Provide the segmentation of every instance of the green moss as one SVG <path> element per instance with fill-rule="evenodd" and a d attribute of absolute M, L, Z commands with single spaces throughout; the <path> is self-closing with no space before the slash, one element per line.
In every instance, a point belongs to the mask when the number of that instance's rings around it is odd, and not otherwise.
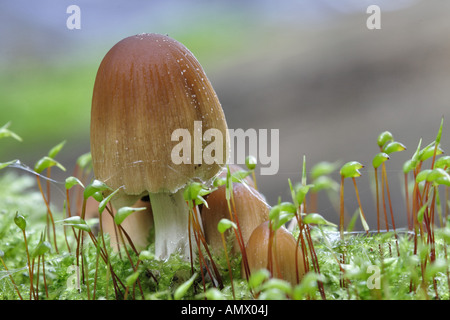
<path fill-rule="evenodd" d="M 309 271 L 298 285 L 292 285 L 282 280 L 271 277 L 268 271 L 261 273 L 262 277 L 248 281 L 241 274 L 242 257 L 238 255 L 229 256 L 232 271 L 233 287 L 229 276 L 228 263 L 222 251 L 217 251 L 210 259 L 205 249 L 201 249 L 208 263 L 200 263 L 199 254 L 192 264 L 179 256 L 173 254 L 166 262 L 153 258 L 154 245 L 150 244 L 145 255 L 139 256 L 128 246 L 119 252 L 112 250 L 108 235 L 96 234 L 84 222 L 81 230 L 75 223 L 70 227 L 63 225 L 64 214 L 60 209 L 51 207 L 56 221 L 54 238 L 47 217 L 47 210 L 41 194 L 36 189 L 36 180 L 32 173 L 25 171 L 20 175 L 3 167 L 0 177 L 0 255 L 2 259 L 0 270 L 0 300 L 35 299 L 45 300 L 132 299 L 217 299 L 233 299 L 233 288 L 236 299 L 315 299 L 350 300 L 391 299 L 399 300 L 428 299 L 450 299 L 448 249 L 450 238 L 450 226 L 446 201 L 432 203 L 429 199 L 422 211 L 416 209 L 424 223 L 417 232 L 398 229 L 394 232 L 341 232 L 340 227 L 323 220 L 318 213 L 309 225 L 310 241 L 305 241 Z M 288 212 L 290 217 L 294 217 L 299 207 L 284 201 L 274 208 L 279 209 L 277 218 Z M 293 200 L 303 202 L 310 194 L 309 189 L 293 188 L 290 183 Z M 439 213 L 439 227 L 425 224 L 432 209 Z M 297 240 L 300 235 L 297 223 L 292 233 Z M 437 189 L 420 187 L 420 191 L 429 190 L 431 196 Z M 38 257 L 33 255 L 37 247 L 43 249 Z M 426 181 L 434 183 L 441 181 L 427 176 Z M 229 236 L 226 245 L 231 248 L 233 239 Z M 31 271 L 26 263 L 31 252 Z M 21 224 L 14 220 L 19 215 L 24 218 Z M 448 169 L 445 165 L 440 174 L 446 176 Z M 213 272 L 212 260 L 218 273 Z M 31 286 L 30 274 L 33 278 L 33 291 Z M 446 193 L 450 185 L 443 185 Z M 84 188 L 93 188 L 92 184 Z"/>

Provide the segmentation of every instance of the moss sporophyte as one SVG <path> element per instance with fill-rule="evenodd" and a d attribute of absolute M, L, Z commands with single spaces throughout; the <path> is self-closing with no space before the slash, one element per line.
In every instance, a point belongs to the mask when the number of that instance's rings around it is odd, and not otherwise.
<path fill-rule="evenodd" d="M 32 168 L 16 160 L 2 162 L 0 182 L 0 299 L 48 300 L 57 299 L 80 300 L 112 299 L 123 300 L 170 300 L 209 299 L 261 300 L 288 299 L 450 299 L 448 248 L 450 237 L 449 193 L 450 183 L 450 157 L 442 154 L 443 118 L 435 140 L 424 147 L 421 140 L 401 169 L 386 169 L 398 152 L 408 150 L 387 131 L 380 133 L 373 148 L 362 152 L 375 152 L 371 165 L 349 159 L 345 163 L 324 161 L 308 166 L 304 155 L 299 181 L 287 180 L 288 199 L 281 190 L 278 203 L 269 204 L 262 192 L 264 186 L 256 183 L 257 155 L 246 155 L 241 164 L 187 161 L 174 164 L 172 133 L 178 128 L 186 128 L 193 137 L 201 132 L 202 151 L 214 141 L 204 139 L 206 130 L 218 129 L 224 143 L 216 143 L 214 155 L 228 155 L 229 143 L 225 140 L 229 133 L 223 111 L 211 84 L 197 60 L 182 44 L 166 36 L 143 34 L 123 39 L 108 52 L 100 65 L 95 82 L 91 119 L 91 151 L 76 159 L 74 172 L 63 181 L 52 179 L 53 167 L 64 172 L 66 167 L 56 160 L 66 143 L 62 142 L 45 153 Z M 369 226 L 366 215 L 368 206 L 359 195 L 360 180 L 374 177 L 377 227 Z M 390 181 L 402 173 L 403 199 L 392 198 Z M 325 195 L 336 210 L 336 216 L 325 217 L 318 204 Z M 0 128 L 0 139 L 11 138 L 21 144 L 22 138 L 12 131 L 9 123 Z M 358 205 L 347 200 L 344 185 L 351 178 Z M 408 224 L 399 228 L 394 219 L 406 213 Z M 356 213 L 349 222 L 344 218 L 350 205 Z M 393 212 L 393 201 L 402 203 L 406 209 Z M 362 230 L 353 230 L 357 219 L 361 222 Z M 62 210 L 54 203 L 63 199 Z M 59 189 L 60 193 L 51 193 L 52 187 Z"/>

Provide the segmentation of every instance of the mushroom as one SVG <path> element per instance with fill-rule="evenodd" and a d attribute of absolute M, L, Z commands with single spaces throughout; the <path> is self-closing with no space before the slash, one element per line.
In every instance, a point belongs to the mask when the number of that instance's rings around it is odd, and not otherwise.
<path fill-rule="evenodd" d="M 285 280 L 294 285 L 298 284 L 305 273 L 305 270 L 302 249 L 298 246 L 294 237 L 286 228 L 282 226 L 274 234 L 272 252 L 272 264 L 273 268 L 272 273 L 274 277 Z M 270 231 L 269 220 L 260 225 L 254 230 L 249 239 L 246 248 L 248 265 L 251 272 L 261 269 L 269 269 L 268 263 L 269 249 L 269 237 Z"/>
<path fill-rule="evenodd" d="M 183 196 L 184 187 L 193 180 L 207 183 L 220 171 L 228 156 L 228 136 L 226 120 L 218 98 L 200 63 L 186 47 L 168 36 L 156 34 L 140 34 L 125 38 L 112 47 L 102 60 L 94 84 L 91 115 L 91 152 L 95 178 L 104 182 L 114 190 L 121 189 L 112 200 L 113 206 L 117 208 L 131 205 L 148 194 L 152 208 L 155 232 L 155 256 L 165 260 L 173 253 L 177 252 L 189 260 L 189 247 L 188 230 L 189 208 Z M 187 131 L 194 140 L 193 144 L 189 142 L 189 150 L 182 149 L 184 162 L 174 163 L 172 154 L 175 145 L 172 136 L 176 129 Z M 222 141 L 215 141 L 219 147 L 215 150 L 223 159 L 218 156 L 212 161 L 203 161 L 202 153 L 210 140 L 201 138 L 210 129 L 221 133 Z M 135 215 L 131 214 L 125 221 Z M 133 224 L 141 223 L 135 220 Z"/>
<path fill-rule="evenodd" d="M 235 212 L 242 237 L 244 247 L 247 242 L 254 229 L 263 222 L 268 220 L 270 208 L 260 193 L 252 187 L 243 183 L 233 183 L 233 194 L 235 206 Z M 203 206 L 201 210 L 201 214 L 206 242 L 211 246 L 213 251 L 217 252 L 223 248 L 221 236 L 217 228 L 219 221 L 223 218 L 230 219 L 229 209 L 226 197 L 226 185 L 222 185 L 216 190 L 209 194 L 207 198 L 208 207 Z M 238 239 L 234 238 L 232 247 L 230 251 L 234 254 L 240 252 Z M 226 230 L 226 236 L 228 236 L 231 230 Z"/>

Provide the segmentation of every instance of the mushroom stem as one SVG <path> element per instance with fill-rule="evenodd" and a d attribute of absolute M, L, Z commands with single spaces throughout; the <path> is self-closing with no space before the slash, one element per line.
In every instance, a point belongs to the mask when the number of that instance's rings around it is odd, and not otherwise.
<path fill-rule="evenodd" d="M 183 196 L 183 188 L 175 193 L 168 193 L 164 192 L 156 193 L 149 193 L 150 201 L 152 207 L 155 230 L 155 255 L 163 260 L 167 260 L 171 254 L 178 252 L 181 256 L 187 259 L 190 259 L 189 246 L 189 234 L 188 230 L 189 220 L 189 208 Z"/>

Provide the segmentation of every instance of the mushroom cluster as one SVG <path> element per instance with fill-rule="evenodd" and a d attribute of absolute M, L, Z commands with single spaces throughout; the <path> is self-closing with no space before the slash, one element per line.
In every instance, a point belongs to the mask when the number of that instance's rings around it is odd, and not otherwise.
<path fill-rule="evenodd" d="M 184 45 L 165 35 L 155 34 L 140 34 L 125 38 L 113 46 L 102 60 L 97 73 L 93 93 L 91 115 L 91 151 L 95 178 L 104 182 L 114 190 L 121 189 L 111 201 L 115 208 L 132 205 L 144 196 L 148 195 L 150 200 L 155 231 L 155 256 L 165 260 L 173 253 L 177 252 L 189 260 L 188 213 L 189 209 L 183 196 L 183 189 L 189 182 L 197 180 L 206 183 L 219 173 L 227 159 L 228 151 L 228 138 L 227 125 L 221 105 L 215 92 L 202 67 L 194 56 Z M 192 158 L 186 157 L 187 161 L 175 164 L 172 160 L 173 143 L 172 135 L 175 130 L 181 129 L 186 130 L 193 136 L 204 133 L 194 131 L 199 129 L 194 124 L 201 121 L 201 130 L 215 129 L 220 131 L 224 139 L 221 152 L 224 156 L 223 161 L 195 163 Z M 133 233 L 127 230 L 130 226 L 142 224 L 149 216 L 133 214 L 125 219 L 123 227 L 131 236 L 132 240 L 143 243 L 142 239 L 133 238 Z M 198 151 L 192 145 L 191 155 Z M 206 147 L 206 142 L 202 141 L 202 149 Z"/>
<path fill-rule="evenodd" d="M 270 208 L 260 193 L 251 186 L 244 183 L 233 183 L 234 211 L 234 215 L 239 227 L 240 234 L 242 235 L 243 245 L 245 245 L 254 229 L 260 224 L 268 220 Z M 222 185 L 216 190 L 210 194 L 207 198 L 208 207 L 203 206 L 201 213 L 206 241 L 216 252 L 220 249 L 222 245 L 221 236 L 217 228 L 219 221 L 224 218 L 230 219 L 229 209 L 226 197 L 226 185 Z M 229 249 L 232 254 L 240 252 L 240 246 L 236 237 L 233 240 L 233 246 Z M 226 235 L 228 238 L 233 230 L 227 230 Z"/>
<path fill-rule="evenodd" d="M 201 215 L 206 240 L 216 255 L 223 249 L 221 235 L 218 229 L 219 222 L 223 219 L 229 219 L 236 222 L 238 229 L 234 234 L 229 228 L 226 232 L 228 237 L 232 236 L 232 247 L 228 250 L 233 254 L 242 253 L 242 263 L 241 274 L 243 278 L 260 269 L 269 269 L 274 277 L 285 280 L 295 286 L 305 274 L 304 258 L 302 250 L 298 245 L 293 235 L 283 226 L 275 231 L 271 231 L 269 214 L 270 208 L 264 197 L 255 187 L 254 181 L 248 175 L 243 181 L 232 184 L 233 205 L 231 209 L 226 196 L 226 185 L 221 186 L 207 196 L 208 207 L 202 206 Z M 230 166 L 230 173 L 244 170 L 238 166 Z M 219 176 L 224 176 L 225 171 Z"/>
<path fill-rule="evenodd" d="M 184 45 L 164 35 L 154 34 L 140 34 L 123 39 L 111 48 L 100 64 L 94 84 L 91 114 L 91 153 L 95 178 L 107 184 L 113 191 L 106 191 L 105 196 L 114 191 L 112 201 L 115 211 L 125 206 L 142 206 L 142 199 L 148 199 L 150 203 L 143 203 L 147 210 L 134 212 L 121 223 L 136 247 L 144 248 L 148 245 L 149 229 L 154 228 L 155 256 L 163 260 L 168 259 L 171 254 L 178 253 L 186 259 L 191 259 L 189 222 L 190 208 L 184 196 L 187 185 L 197 181 L 207 185 L 220 175 L 229 174 L 223 168 L 228 159 L 229 140 L 226 120 L 215 91 L 198 61 Z M 300 260 L 301 251 L 291 234 L 282 228 L 274 234 L 275 249 L 269 248 L 268 237 L 269 206 L 251 178 L 247 176 L 238 183 L 232 183 L 233 208 L 226 198 L 227 185 L 222 185 L 206 197 L 207 205 L 200 206 L 199 217 L 206 241 L 215 253 L 222 245 L 223 236 L 217 229 L 219 221 L 225 218 L 235 220 L 238 227 L 231 253 L 242 253 L 244 270 L 247 276 L 251 270 L 268 267 L 269 262 L 275 262 L 274 275 L 295 283 L 304 274 L 304 267 Z M 187 148 L 175 148 L 174 133 L 180 130 L 193 138 L 207 136 L 206 140 L 200 139 L 200 155 L 197 140 Z M 202 151 L 207 149 L 212 138 L 207 130 L 215 130 L 221 134 L 213 137 L 223 139 L 216 144 L 215 155 L 222 155 L 213 161 L 202 158 Z M 105 220 L 104 230 L 110 233 L 112 244 L 117 243 L 113 220 Z M 241 167 L 229 165 L 230 171 L 240 171 Z M 270 251 L 274 256 L 268 260 Z"/>

